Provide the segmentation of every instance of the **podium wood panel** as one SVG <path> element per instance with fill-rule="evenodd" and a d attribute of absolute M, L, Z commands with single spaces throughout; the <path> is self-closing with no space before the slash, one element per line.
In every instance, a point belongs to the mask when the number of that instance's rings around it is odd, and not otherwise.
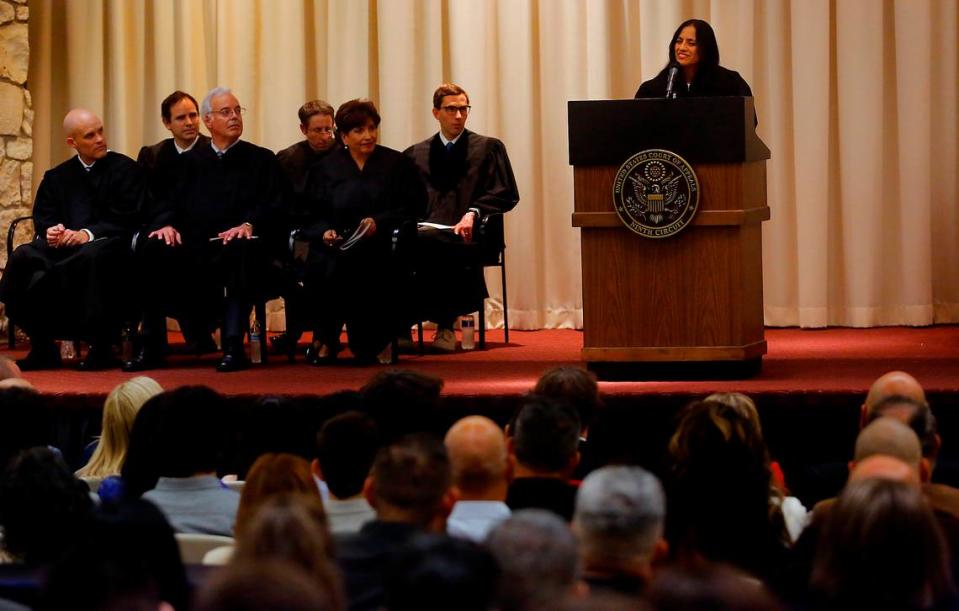
<path fill-rule="evenodd" d="M 676 236 L 663 239 L 646 239 L 634 234 L 621 224 L 612 208 L 612 187 L 617 167 L 575 167 L 574 172 L 575 208 L 573 224 L 581 227 L 584 307 L 584 361 L 737 361 L 757 358 L 766 352 L 762 311 L 761 222 L 769 218 L 769 210 L 765 203 L 765 161 L 736 164 L 700 164 L 693 167 L 700 181 L 700 210 L 692 225 Z"/>

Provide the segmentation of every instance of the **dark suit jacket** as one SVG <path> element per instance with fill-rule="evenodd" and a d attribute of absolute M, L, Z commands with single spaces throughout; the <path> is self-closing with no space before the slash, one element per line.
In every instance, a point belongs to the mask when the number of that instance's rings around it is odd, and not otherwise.
<path fill-rule="evenodd" d="M 384 599 L 384 581 L 383 574 L 392 557 L 423 530 L 411 524 L 387 522 L 374 520 L 363 525 L 359 532 L 335 536 L 335 541 L 337 561 L 343 574 L 350 611 L 376 610 L 382 607 Z"/>

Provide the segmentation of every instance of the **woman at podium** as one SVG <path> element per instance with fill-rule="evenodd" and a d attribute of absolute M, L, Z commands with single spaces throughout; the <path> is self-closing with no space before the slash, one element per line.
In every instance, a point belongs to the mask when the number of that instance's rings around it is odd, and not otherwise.
<path fill-rule="evenodd" d="M 719 49 L 713 29 L 706 21 L 691 18 L 679 25 L 670 42 L 668 52 L 669 61 L 656 77 L 641 84 L 635 96 L 639 98 L 726 96 L 753 96 L 750 87 L 738 73 L 719 66 Z"/>

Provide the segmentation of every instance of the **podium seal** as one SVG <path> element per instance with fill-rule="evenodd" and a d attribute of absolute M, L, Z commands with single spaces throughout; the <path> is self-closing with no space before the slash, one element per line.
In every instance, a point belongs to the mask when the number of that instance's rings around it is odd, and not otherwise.
<path fill-rule="evenodd" d="M 690 224 L 698 208 L 699 190 L 698 180 L 691 166 L 686 160 L 672 152 L 661 149 L 648 149 L 635 154 L 623 163 L 616 175 L 613 186 L 613 200 L 616 211 L 623 224 L 638 235 L 648 238 L 666 238 L 677 234 Z"/>

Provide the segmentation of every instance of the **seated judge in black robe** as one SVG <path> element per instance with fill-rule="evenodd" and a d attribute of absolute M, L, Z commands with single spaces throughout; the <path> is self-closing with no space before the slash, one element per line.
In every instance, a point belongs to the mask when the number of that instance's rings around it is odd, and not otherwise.
<path fill-rule="evenodd" d="M 201 113 L 212 137 L 209 145 L 198 147 L 182 155 L 180 175 L 171 189 L 169 199 L 158 202 L 137 245 L 142 274 L 150 280 L 154 289 L 146 302 L 145 318 L 166 315 L 177 317 L 186 336 L 210 342 L 209 335 L 219 323 L 221 327 L 224 354 L 217 371 L 235 371 L 249 366 L 242 343 L 253 304 L 267 295 L 266 280 L 271 253 L 283 242 L 282 227 L 283 202 L 280 170 L 272 151 L 238 139 L 242 134 L 242 109 L 230 90 L 217 88 L 209 93 L 201 106 Z M 162 362 L 156 355 L 151 355 L 144 367 Z"/>
<path fill-rule="evenodd" d="M 310 360 L 316 364 L 333 359 L 339 349 L 340 330 L 346 323 L 351 353 L 361 362 L 369 362 L 378 357 L 382 363 L 390 361 L 389 346 L 404 311 L 391 249 L 393 230 L 418 219 L 425 211 L 426 191 L 413 164 L 398 151 L 377 145 L 379 115 L 373 103 L 367 100 L 352 100 L 340 106 L 335 117 L 339 138 L 344 147 L 334 151 L 309 172 L 307 189 L 316 219 L 302 234 L 311 241 L 311 254 L 306 285 L 311 305 L 319 322 L 315 328 Z"/>
<path fill-rule="evenodd" d="M 306 182 L 309 170 L 318 163 L 334 148 L 334 109 L 327 102 L 318 99 L 307 102 L 298 110 L 299 128 L 306 138 L 278 152 L 276 156 L 286 178 L 285 187 L 289 211 L 287 234 L 291 236 L 310 223 L 309 204 L 305 195 Z M 286 353 L 292 359 L 303 330 L 314 327 L 302 286 L 305 270 L 303 263 L 304 254 L 299 247 L 300 241 L 290 243 L 283 257 L 278 261 L 279 293 L 283 298 L 286 323 L 286 332 L 271 338 L 274 350 L 280 353 Z"/>
<path fill-rule="evenodd" d="M 439 133 L 409 148 L 404 152 L 416 165 L 427 185 L 429 203 L 425 221 L 453 227 L 449 229 L 421 227 L 418 238 L 416 295 L 418 299 L 416 315 L 420 318 L 436 322 L 438 329 L 433 346 L 446 352 L 455 348 L 455 336 L 452 329 L 456 316 L 475 311 L 488 296 L 478 247 L 473 241 L 473 230 L 480 217 L 493 213 L 504 213 L 514 208 L 519 199 L 518 190 L 504 143 L 497 139 L 480 135 L 465 129 L 470 108 L 468 94 L 458 85 L 446 82 L 436 90 L 433 97 L 433 114 L 440 126 Z"/>
<path fill-rule="evenodd" d="M 5 303 L 7 315 L 31 337 L 31 352 L 19 364 L 22 370 L 53 368 L 60 366 L 60 355 L 53 339 L 71 338 L 89 341 L 92 347 L 80 368 L 101 369 L 119 364 L 113 356 L 112 347 L 130 307 L 128 284 L 131 236 L 139 215 L 144 183 L 142 173 L 132 159 L 108 150 L 101 120 L 89 110 L 73 109 L 67 115 L 63 123 L 68 145 L 78 151 L 76 156 L 47 171 L 39 187 L 33 211 L 36 239 L 15 249 L 0 282 L 0 299 Z"/>
<path fill-rule="evenodd" d="M 666 96 L 671 66 L 678 66 L 679 70 L 675 80 L 673 90 L 678 97 L 742 96 L 751 97 L 752 93 L 748 83 L 736 72 L 719 66 L 719 51 L 714 31 L 707 22 L 697 19 L 690 19 L 679 25 L 669 45 L 669 62 L 655 78 L 642 83 L 635 95 L 636 98 L 662 98 Z"/>

